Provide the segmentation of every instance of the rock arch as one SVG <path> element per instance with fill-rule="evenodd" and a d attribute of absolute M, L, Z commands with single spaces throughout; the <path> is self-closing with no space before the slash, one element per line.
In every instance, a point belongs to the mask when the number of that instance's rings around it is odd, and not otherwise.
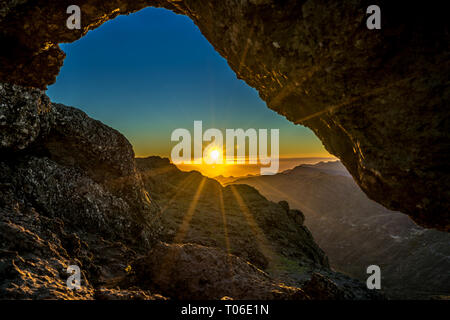
<path fill-rule="evenodd" d="M 78 0 L 82 13 L 82 30 L 70 30 L 66 28 L 66 11 L 69 1 L 43 0 L 8 0 L 0 5 L 0 81 L 42 89 L 54 82 L 65 55 L 58 47 L 58 43 L 75 41 L 91 30 L 120 14 L 128 14 L 149 6 L 162 7 L 190 17 L 219 53 L 225 57 L 237 76 L 259 91 L 261 97 L 269 107 L 292 121 L 310 127 L 321 140 L 328 151 L 341 159 L 362 189 L 369 197 L 391 209 L 402 211 L 423 226 L 448 231 L 450 224 L 449 204 L 450 188 L 449 165 L 450 161 L 449 80 L 450 69 L 448 20 L 444 15 L 445 10 L 437 5 L 422 6 L 406 5 L 399 1 L 377 1 L 382 11 L 382 30 L 367 30 L 365 22 L 368 1 L 277 0 L 111 0 Z"/>

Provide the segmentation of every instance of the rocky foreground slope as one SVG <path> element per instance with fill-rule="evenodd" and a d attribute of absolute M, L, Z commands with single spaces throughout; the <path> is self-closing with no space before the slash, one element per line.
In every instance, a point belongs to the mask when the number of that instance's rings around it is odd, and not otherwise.
<path fill-rule="evenodd" d="M 304 216 L 300 211 L 289 209 L 285 202 L 277 203 L 269 201 L 253 188 L 245 185 L 223 187 L 216 180 L 208 178 L 195 171 L 182 172 L 165 158 L 156 157 L 136 158 L 137 166 L 140 172 L 146 189 L 161 206 L 161 223 L 164 227 L 160 237 L 166 243 L 175 243 L 198 244 L 204 246 L 217 248 L 248 261 L 257 268 L 262 270 L 275 280 L 294 287 L 301 287 L 311 297 L 319 299 L 323 298 L 342 299 L 376 298 L 380 297 L 366 290 L 363 284 L 330 270 L 327 256 L 316 244 L 310 232 L 304 225 Z M 330 288 L 323 292 L 313 289 L 321 286 Z M 180 275 L 174 273 L 170 278 L 177 279 Z M 230 268 L 234 264 L 229 262 Z M 330 291 L 334 293 L 324 293 Z"/>
<path fill-rule="evenodd" d="M 360 282 L 330 271 L 325 254 L 315 243 L 299 212 L 267 200 L 249 186 L 223 188 L 220 184 L 197 173 L 182 173 L 162 158 L 138 159 L 137 167 L 131 145 L 120 133 L 89 117 L 78 109 L 51 103 L 41 90 L 0 83 L 0 299 L 160 299 L 169 298 L 218 299 L 226 296 L 237 299 L 373 299 L 381 296 L 367 290 Z M 66 284 L 68 265 L 78 265 L 83 273 L 81 290 L 69 290 Z"/>
<path fill-rule="evenodd" d="M 134 165 L 134 154 L 128 141 L 118 132 L 88 117 L 80 110 L 51 103 L 43 92 L 39 90 L 0 84 L 0 141 L 1 145 L 0 170 L 0 280 L 0 298 L 81 298 L 86 299 L 93 298 L 96 293 L 94 288 L 105 280 L 122 273 L 124 268 L 136 255 L 135 249 L 143 253 L 157 240 L 158 227 L 155 218 L 159 208 L 149 199 Z M 85 280 L 81 291 L 68 291 L 65 281 L 68 276 L 66 269 L 71 263 L 80 266 Z"/>
<path fill-rule="evenodd" d="M 231 183 L 252 185 L 271 201 L 287 200 L 291 207 L 301 210 L 306 218 L 305 223 L 312 232 L 316 241 L 326 253 L 333 268 L 362 280 L 366 278 L 366 266 L 373 264 L 380 265 L 382 272 L 382 286 L 388 295 L 397 298 L 426 298 L 450 295 L 450 236 L 446 233 L 422 228 L 400 213 L 390 211 L 369 199 L 358 187 L 342 164 L 338 161 L 309 165 L 301 165 L 273 176 L 258 176 L 235 179 Z"/>

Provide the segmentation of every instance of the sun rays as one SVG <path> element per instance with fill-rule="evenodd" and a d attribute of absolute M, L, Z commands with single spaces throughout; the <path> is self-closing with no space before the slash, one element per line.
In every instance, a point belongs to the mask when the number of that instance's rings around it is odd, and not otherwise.
<path fill-rule="evenodd" d="M 276 256 L 268 243 L 268 242 L 263 231 L 259 226 L 250 210 L 244 201 L 234 185 L 230 186 L 233 195 L 237 202 L 241 210 L 241 211 L 245 218 L 247 223 L 256 239 L 256 243 L 259 249 L 263 254 L 270 261 L 274 261 L 276 258 Z"/>
<path fill-rule="evenodd" d="M 174 243 L 178 243 L 182 242 L 185 236 L 189 229 L 190 223 L 192 219 L 196 209 L 197 203 L 201 195 L 204 186 L 206 181 L 206 177 L 203 177 L 196 191 L 188 209 L 186 213 L 183 218 L 183 220 L 179 229 L 173 240 Z"/>
<path fill-rule="evenodd" d="M 232 185 L 228 188 L 224 188 L 218 183 L 208 178 L 204 177 L 199 178 L 198 174 L 191 174 L 186 178 L 179 182 L 172 197 L 166 202 L 161 210 L 162 215 L 170 208 L 170 213 L 175 208 L 170 206 L 187 190 L 189 190 L 190 198 L 183 210 L 181 218 L 177 220 L 177 229 L 175 234 L 170 242 L 179 245 L 190 242 L 205 245 L 203 242 L 197 242 L 196 238 L 191 235 L 191 229 L 196 227 L 200 220 L 195 215 L 198 211 L 199 207 L 203 208 L 208 207 L 215 220 L 212 231 L 218 235 L 217 231 L 224 234 L 217 239 L 222 243 L 220 247 L 227 253 L 226 260 L 223 262 L 227 264 L 227 273 L 225 276 L 231 279 L 234 275 L 232 255 L 242 244 L 235 239 L 233 235 L 236 232 L 245 232 L 246 236 L 254 245 L 257 252 L 266 258 L 270 266 L 277 263 L 278 257 L 267 238 L 265 233 L 259 225 L 257 220 L 252 211 L 247 204 L 245 197 L 236 186 Z M 161 261 L 161 272 L 165 272 L 173 268 L 175 249 Z M 236 229 L 236 223 L 242 224 L 246 230 Z"/>
<path fill-rule="evenodd" d="M 231 256 L 231 249 L 229 236 L 228 231 L 226 214 L 224 201 L 222 188 L 219 184 L 218 186 L 219 194 L 219 204 L 222 217 L 223 228 L 224 234 L 225 244 L 227 252 L 227 262 L 229 275 L 230 279 L 233 275 L 233 272 Z M 234 288 L 231 288 L 232 292 L 234 292 Z M 233 281 L 231 284 L 233 285 Z"/>

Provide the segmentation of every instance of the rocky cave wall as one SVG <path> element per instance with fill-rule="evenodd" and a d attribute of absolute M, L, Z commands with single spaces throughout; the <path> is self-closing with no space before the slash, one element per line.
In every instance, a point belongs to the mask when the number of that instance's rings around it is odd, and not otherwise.
<path fill-rule="evenodd" d="M 338 1 L 312 0 L 306 1 L 284 0 L 157 0 L 153 1 L 133 0 L 77 0 L 82 12 L 82 30 L 70 30 L 66 28 L 66 8 L 73 2 L 45 0 L 7 0 L 0 3 L 0 81 L 43 90 L 55 80 L 64 59 L 64 54 L 59 48 L 58 43 L 75 41 L 91 30 L 120 14 L 128 14 L 148 6 L 163 7 L 190 17 L 219 53 L 225 58 L 238 77 L 257 90 L 268 107 L 285 116 L 291 121 L 311 128 L 321 140 L 328 151 L 340 158 L 364 192 L 371 198 L 390 209 L 404 212 L 422 226 L 448 231 L 450 224 L 449 204 L 450 192 L 449 165 L 450 161 L 449 116 L 449 28 L 443 5 L 431 2 L 418 5 L 401 1 L 376 1 L 382 11 L 382 30 L 370 30 L 366 29 L 366 9 L 371 2 L 359 0 Z M 2 118 L 2 134 L 14 129 L 15 123 Z M 20 132 L 23 141 L 33 141 L 32 129 L 29 133 Z"/>

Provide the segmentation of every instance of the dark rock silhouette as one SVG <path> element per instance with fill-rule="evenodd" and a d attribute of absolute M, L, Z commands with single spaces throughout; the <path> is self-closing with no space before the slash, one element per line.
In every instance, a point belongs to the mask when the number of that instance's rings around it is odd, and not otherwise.
<path fill-rule="evenodd" d="M 26 298 L 91 299 L 104 281 L 125 274 L 124 268 L 135 258 L 137 253 L 144 254 L 158 239 L 158 207 L 149 197 L 135 168 L 132 146 L 120 133 L 90 118 L 77 109 L 49 103 L 44 94 L 34 89 L 15 86 L 1 92 L 2 111 L 8 121 L 4 123 L 1 137 L 0 180 L 0 271 L 1 275 L 0 298 Z M 65 283 L 68 276 L 66 269 L 69 264 L 77 264 L 83 272 L 83 289 L 79 291 L 70 291 Z M 24 129 L 34 133 L 29 139 L 23 139 Z"/>
<path fill-rule="evenodd" d="M 57 44 L 77 40 L 89 31 L 120 14 L 128 14 L 148 6 L 163 7 L 190 17 L 219 53 L 225 58 L 238 77 L 257 90 L 268 106 L 291 121 L 310 127 L 322 141 L 328 151 L 340 158 L 357 183 L 369 197 L 390 209 L 406 213 L 422 226 L 448 231 L 450 226 L 449 131 L 449 20 L 443 3 L 430 5 L 381 0 L 377 2 L 382 11 L 382 30 L 368 30 L 366 26 L 366 9 L 371 3 L 364 1 L 235 1 L 213 0 L 204 1 L 84 0 L 78 2 L 83 16 L 81 30 L 69 30 L 66 26 L 66 2 L 51 0 L 35 2 L 24 0 L 3 2 L 0 8 L 0 40 L 4 49 L 0 54 L 0 79 L 5 82 L 43 89 L 54 81 L 65 56 Z"/>
<path fill-rule="evenodd" d="M 49 128 L 51 104 L 50 100 L 42 90 L 22 87 L 5 83 L 0 83 L 0 96 L 1 100 L 0 117 L 0 141 L 2 150 L 12 150 L 16 151 L 24 149 L 40 135 L 48 132 Z"/>

